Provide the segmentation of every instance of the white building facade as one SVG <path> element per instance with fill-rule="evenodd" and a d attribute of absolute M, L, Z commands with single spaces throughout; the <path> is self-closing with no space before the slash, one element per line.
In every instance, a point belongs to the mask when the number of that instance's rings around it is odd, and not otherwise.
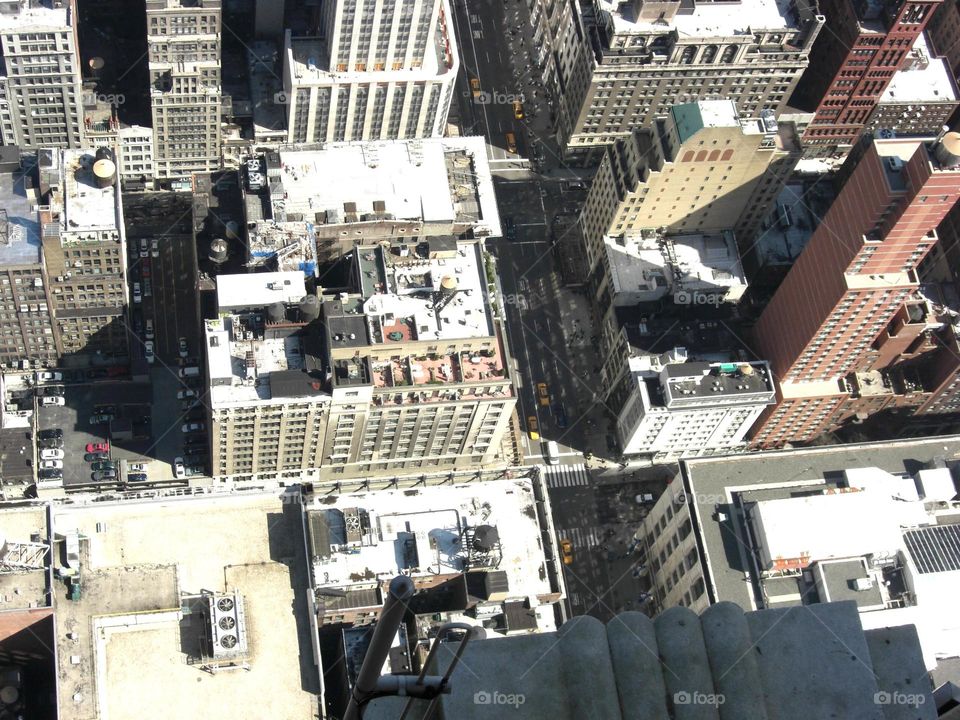
<path fill-rule="evenodd" d="M 19 0 L 0 4 L 0 145 L 17 145 L 25 149 L 38 149 L 43 147 L 76 148 L 82 144 L 82 91 L 76 30 L 77 13 L 73 0 Z"/>
<path fill-rule="evenodd" d="M 451 25 L 451 11 L 447 0 L 406 0 L 401 2 L 342 0 L 325 5 L 326 39 L 293 36 L 288 30 L 284 42 L 283 102 L 287 103 L 287 141 L 297 143 L 357 140 L 438 137 L 443 131 L 459 66 L 456 43 Z"/>

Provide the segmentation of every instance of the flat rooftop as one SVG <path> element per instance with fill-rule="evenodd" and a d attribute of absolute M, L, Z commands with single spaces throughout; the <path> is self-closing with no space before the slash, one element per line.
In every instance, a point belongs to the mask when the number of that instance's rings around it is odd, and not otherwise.
<path fill-rule="evenodd" d="M 8 221 L 8 242 L 0 242 L 0 264 L 5 266 L 35 264 L 39 263 L 41 258 L 41 246 L 39 217 L 34 205 L 36 199 L 32 196 L 36 190 L 28 190 L 26 186 L 26 176 L 19 170 L 13 173 L 0 173 L 0 207 L 6 210 Z M 28 155 L 27 160 L 32 164 L 32 159 Z"/>
<path fill-rule="evenodd" d="M 773 30 L 798 27 L 796 23 L 790 19 L 792 3 L 788 0 L 744 0 L 740 2 L 697 2 L 691 14 L 678 14 L 668 23 L 640 20 L 635 17 L 631 3 L 623 3 L 616 0 L 599 0 L 599 6 L 613 17 L 616 33 L 653 33 L 662 34 L 674 28 L 680 36 L 703 37 L 728 37 L 738 35 L 749 35 L 761 29 Z"/>
<path fill-rule="evenodd" d="M 683 362 L 667 364 L 663 370 L 662 376 L 664 380 L 668 405 L 682 407 L 685 401 L 696 399 L 711 398 L 722 400 L 737 396 L 766 395 L 771 403 L 774 398 L 774 388 L 771 372 L 766 362 L 728 363 Z"/>
<path fill-rule="evenodd" d="M 532 607 L 540 605 L 536 596 L 551 593 L 532 484 L 526 478 L 449 486 L 424 487 L 412 490 L 386 490 L 337 496 L 333 503 L 328 497 L 316 499 L 304 508 L 309 518 L 320 513 L 319 528 L 326 531 L 311 541 L 318 554 L 310 559 L 315 587 L 348 590 L 352 587 L 388 580 L 404 571 L 414 578 L 461 573 L 465 568 L 466 550 L 461 542 L 464 531 L 485 525 L 495 527 L 499 536 L 499 564 L 482 568 L 503 571 L 507 577 L 509 598 L 530 599 Z M 554 628 L 552 605 L 542 605 L 537 610 L 538 625 L 542 631 Z M 362 516 L 356 533 L 344 524 L 344 517 Z"/>
<path fill-rule="evenodd" d="M 60 717 L 64 720 L 89 720 L 95 717 L 127 718 L 140 716 L 148 706 L 151 719 L 203 717 L 227 720 L 263 718 L 266 701 L 275 717 L 302 718 L 314 717 L 314 670 L 306 602 L 307 571 L 299 506 L 269 495 L 233 495 L 57 508 L 54 514 L 58 532 L 80 531 L 83 592 L 80 601 L 66 601 L 62 588 L 57 608 L 60 675 Z M 177 620 L 182 596 L 202 591 L 237 591 L 243 596 L 250 653 L 248 671 L 209 674 L 189 664 L 183 645 L 194 619 Z"/>
<path fill-rule="evenodd" d="M 318 150 L 280 150 L 281 178 L 285 195 L 283 206 L 287 217 L 296 212 L 313 222 L 316 213 L 327 213 L 327 223 L 344 222 L 348 212 L 360 215 L 383 213 L 398 219 L 419 220 L 426 222 L 452 222 L 462 218 L 471 208 L 464 204 L 479 197 L 479 220 L 499 228 L 490 172 L 482 137 L 462 137 L 376 142 L 331 143 Z M 454 176 L 448 165 L 448 155 L 459 156 L 460 176 Z"/>
<path fill-rule="evenodd" d="M 291 304 L 299 302 L 306 294 L 303 272 L 286 271 L 279 272 L 216 275 L 217 297 L 217 306 L 221 313 L 240 308 L 264 308 L 276 302 Z"/>
<path fill-rule="evenodd" d="M 61 159 L 64 211 L 61 215 L 61 233 L 81 233 L 87 231 L 118 230 L 117 183 L 101 189 L 95 185 L 92 169 L 96 153 L 92 150 L 63 150 Z"/>
<path fill-rule="evenodd" d="M 22 31 L 38 29 L 61 29 L 75 25 L 75 19 L 71 18 L 68 9 L 68 3 L 64 3 L 61 8 L 53 8 L 53 0 L 42 0 L 42 4 L 37 3 L 32 6 L 29 0 L 25 0 L 21 5 L 19 11 L 13 14 L 0 14 L 0 32 L 15 31 Z"/>
<path fill-rule="evenodd" d="M 924 60 L 913 58 L 910 67 L 898 70 L 878 102 L 886 104 L 921 102 L 953 102 L 957 100 L 957 88 L 952 76 L 947 59 L 942 57 L 934 57 L 926 41 L 925 33 L 921 33 L 913 45 L 913 55 L 920 54 Z"/>
<path fill-rule="evenodd" d="M 362 310 L 373 330 L 372 344 L 384 344 L 424 340 L 448 340 L 489 336 L 494 333 L 487 303 L 481 244 L 474 242 L 455 243 L 452 250 L 437 258 L 430 250 L 427 242 L 411 245 L 401 244 L 358 247 L 353 255 L 361 277 L 368 278 L 367 272 L 380 273 L 384 281 L 377 287 L 369 287 L 370 294 L 363 299 Z"/>
<path fill-rule="evenodd" d="M 757 589 L 757 571 L 751 559 L 753 542 L 746 533 L 742 507 L 755 502 L 767 518 L 760 532 L 762 552 L 788 559 L 798 555 L 812 560 L 848 559 L 869 551 L 894 560 L 900 556 L 903 569 L 870 568 L 889 609 L 863 614 L 865 627 L 916 623 L 928 658 L 952 642 L 954 655 L 960 631 L 942 604 L 960 588 L 960 570 L 948 565 L 925 575 L 910 548 L 906 530 L 921 523 L 937 522 L 931 512 L 951 513 L 941 499 L 957 492 L 948 470 L 927 470 L 935 461 L 952 467 L 960 457 L 960 435 L 898 441 L 755 453 L 681 461 L 686 493 L 697 522 L 706 559 L 711 598 L 731 601 L 745 608 L 757 608 L 759 591 L 766 595 L 768 606 L 801 604 L 817 597 L 801 576 L 790 572 L 775 581 L 793 584 L 793 594 L 779 593 Z M 897 599 L 908 575 L 917 589 L 917 603 L 898 608 Z M 850 487 L 867 489 L 858 491 L 839 490 Z"/>
<path fill-rule="evenodd" d="M 764 220 L 752 248 L 760 268 L 768 268 L 774 266 L 791 266 L 799 257 L 835 196 L 831 183 L 818 180 L 787 183 L 782 189 L 768 216 Z"/>
<path fill-rule="evenodd" d="M 653 231 L 638 235 L 604 239 L 611 270 L 610 274 L 615 293 L 624 293 L 638 301 L 655 300 L 671 289 L 701 290 L 715 292 L 720 288 L 738 289 L 737 297 L 746 289 L 746 279 L 732 232 L 707 235 L 680 235 L 664 237 Z M 671 245 L 675 262 L 668 262 L 661 248 L 661 242 Z"/>
<path fill-rule="evenodd" d="M 282 328 L 269 329 L 266 325 L 266 314 L 261 312 L 241 315 L 229 315 L 213 320 L 208 320 L 205 327 L 207 370 L 211 383 L 209 396 L 211 405 L 221 407 L 237 404 L 241 405 L 297 397 L 330 398 L 321 374 L 309 372 L 319 369 L 320 362 L 313 352 L 306 329 L 299 324 L 290 324 Z"/>

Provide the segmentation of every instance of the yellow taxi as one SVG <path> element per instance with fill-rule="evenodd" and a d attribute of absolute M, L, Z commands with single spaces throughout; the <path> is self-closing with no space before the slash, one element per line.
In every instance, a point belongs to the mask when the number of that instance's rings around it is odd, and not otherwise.
<path fill-rule="evenodd" d="M 527 419 L 527 425 L 529 436 L 531 440 L 539 440 L 540 437 L 538 431 L 538 424 L 536 416 L 530 415 Z"/>

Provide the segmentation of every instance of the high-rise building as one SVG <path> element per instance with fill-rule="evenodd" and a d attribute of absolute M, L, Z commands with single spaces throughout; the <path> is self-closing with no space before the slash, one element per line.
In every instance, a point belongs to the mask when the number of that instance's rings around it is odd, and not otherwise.
<path fill-rule="evenodd" d="M 51 367 L 56 365 L 59 355 L 56 330 L 52 315 L 52 300 L 49 294 L 50 286 L 43 264 L 40 223 L 36 208 L 38 202 L 36 164 L 35 155 L 24 155 L 22 160 L 16 147 L 2 147 L 0 151 L 0 276 L 0 365 L 6 368 L 16 367 L 20 361 Z"/>
<path fill-rule="evenodd" d="M 621 408 L 617 421 L 618 438 L 624 455 L 643 455 L 654 461 L 666 461 L 678 458 L 722 453 L 745 447 L 746 435 L 765 407 L 774 401 L 774 386 L 767 363 L 723 363 L 687 362 L 686 349 L 676 349 L 662 356 L 639 356 L 630 359 L 628 372 L 613 395 L 623 393 L 626 398 L 615 402 Z"/>
<path fill-rule="evenodd" d="M 548 96 L 553 102 L 555 132 L 558 137 L 569 137 L 580 112 L 579 104 L 585 96 L 590 82 L 594 61 L 593 55 L 584 25 L 579 3 L 574 0 L 551 1 L 547 0 L 527 0 L 532 30 L 534 61 L 538 66 Z M 578 103 L 569 102 L 571 98 L 578 98 Z"/>
<path fill-rule="evenodd" d="M 722 98 L 733 100 L 743 117 L 758 118 L 764 109 L 780 114 L 808 63 L 809 52 L 824 22 L 815 6 L 803 1 L 788 4 L 765 0 L 747 0 L 734 6 L 724 2 L 666 2 L 594 0 L 585 12 L 584 20 L 596 61 L 585 95 L 568 94 L 562 101 L 571 104 L 570 114 L 575 118 L 570 133 L 558 137 L 568 159 L 594 163 L 602 147 L 631 134 L 635 128 L 651 125 L 656 118 L 666 117 L 674 105 L 703 99 Z"/>
<path fill-rule="evenodd" d="M 769 360 L 778 384 L 778 403 L 762 417 L 752 441 L 764 448 L 813 438 L 827 428 L 847 394 L 841 380 L 849 374 L 868 369 L 884 369 L 883 350 L 878 341 L 898 331 L 897 314 L 920 286 L 915 270 L 937 240 L 935 229 L 960 196 L 960 133 L 948 133 L 941 140 L 874 140 L 861 155 L 851 155 L 844 170 L 847 176 L 844 186 L 800 257 L 758 320 L 754 333 L 758 352 Z"/>
<path fill-rule="evenodd" d="M 489 469 L 502 465 L 501 444 L 510 428 L 516 400 L 504 336 L 488 302 L 481 244 L 437 237 L 359 245 L 351 254 L 353 287 L 321 297 L 306 294 L 303 271 L 217 277 L 220 319 L 207 321 L 206 332 L 213 476 L 239 478 L 254 476 L 301 477 L 305 472 L 322 480 L 361 476 Z"/>
<path fill-rule="evenodd" d="M 287 104 L 288 142 L 301 143 L 333 141 L 441 137 L 446 121 L 459 64 L 448 0 L 388 2 L 384 0 L 338 0 L 324 4 L 320 37 L 295 37 L 290 30 L 286 31 L 283 70 L 284 92 L 279 99 Z"/>
<path fill-rule="evenodd" d="M 116 181 L 116 167 L 108 150 L 47 150 L 22 155 L 16 151 L 5 154 L 0 174 L 0 284 L 0 363 L 11 368 L 19 361 L 51 367 L 61 363 L 76 366 L 121 361 L 128 356 L 126 312 L 125 251 L 121 196 Z"/>
<path fill-rule="evenodd" d="M 956 0 L 944 0 L 937 8 L 928 25 L 931 49 L 936 57 L 945 57 L 951 70 L 955 77 L 960 73 L 960 2 Z"/>
<path fill-rule="evenodd" d="M 286 147 L 247 159 L 244 168 L 247 267 L 316 272 L 316 268 L 351 252 L 357 242 L 368 243 L 391 239 L 428 238 L 434 236 L 496 237 L 501 233 L 494 189 L 483 137 L 460 137 L 417 140 L 357 143 L 331 143 L 315 150 Z"/>
<path fill-rule="evenodd" d="M 55 323 L 54 331 L 68 364 L 82 365 L 124 361 L 129 358 L 127 318 L 126 247 L 121 195 L 114 158 L 109 150 L 102 149 L 90 150 L 39 151 L 40 194 L 39 217 L 44 262 Z"/>
<path fill-rule="evenodd" d="M 147 0 L 147 39 L 151 110 L 154 139 L 154 164 L 156 177 L 161 180 L 182 179 L 194 173 L 211 172 L 219 168 L 221 147 L 221 0 Z"/>
<path fill-rule="evenodd" d="M 26 149 L 80 147 L 83 141 L 82 90 L 77 39 L 77 13 L 74 0 L 3 0 L 0 4 L 0 144 L 19 146 Z"/>
<path fill-rule="evenodd" d="M 955 539 L 959 532 L 954 474 L 960 436 L 937 437 L 681 460 L 680 470 L 637 529 L 635 537 L 645 570 L 650 575 L 653 610 L 661 612 L 682 604 L 698 612 L 715 603 L 733 603 L 745 609 L 815 607 L 821 603 L 846 600 L 858 610 L 864 627 L 915 626 L 928 669 L 942 658 L 955 656 L 960 638 L 960 629 L 949 601 L 960 589 L 960 554 Z"/>
<path fill-rule="evenodd" d="M 946 58 L 931 56 L 925 34 L 921 34 L 879 100 L 864 129 L 880 136 L 936 136 L 960 104 L 960 95 L 955 78 Z"/>
<path fill-rule="evenodd" d="M 742 119 L 731 100 L 709 100 L 673 106 L 665 119 L 657 120 L 652 127 L 637 129 L 627 138 L 605 148 L 602 161 L 592 183 L 581 218 L 590 268 L 603 260 L 604 238 L 637 235 L 644 229 L 656 229 L 663 233 L 715 232 L 732 229 L 742 217 L 762 219 L 780 189 L 781 184 L 801 155 L 792 123 L 778 124 L 768 110 L 762 119 Z"/>
<path fill-rule="evenodd" d="M 815 114 L 803 134 L 806 155 L 823 157 L 846 153 L 856 141 L 895 74 L 902 65 L 941 0 L 880 0 L 868 2 L 849 0 L 820 0 L 820 8 L 826 17 L 829 32 L 821 32 L 811 53 L 810 71 L 805 73 L 790 102 L 794 108 Z"/>

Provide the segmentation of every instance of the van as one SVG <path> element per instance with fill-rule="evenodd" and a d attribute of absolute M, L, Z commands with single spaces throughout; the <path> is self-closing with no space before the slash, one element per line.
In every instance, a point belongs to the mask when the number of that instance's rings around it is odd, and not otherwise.
<path fill-rule="evenodd" d="M 190 367 L 184 367 L 179 370 L 179 377 L 183 378 L 190 377 L 197 377 L 200 375 L 200 371 L 199 367 L 194 366 Z"/>
<path fill-rule="evenodd" d="M 558 444 L 554 441 L 551 440 L 546 443 L 546 447 L 545 458 L 547 463 L 551 465 L 559 464 L 560 460 L 560 456 Z"/>

